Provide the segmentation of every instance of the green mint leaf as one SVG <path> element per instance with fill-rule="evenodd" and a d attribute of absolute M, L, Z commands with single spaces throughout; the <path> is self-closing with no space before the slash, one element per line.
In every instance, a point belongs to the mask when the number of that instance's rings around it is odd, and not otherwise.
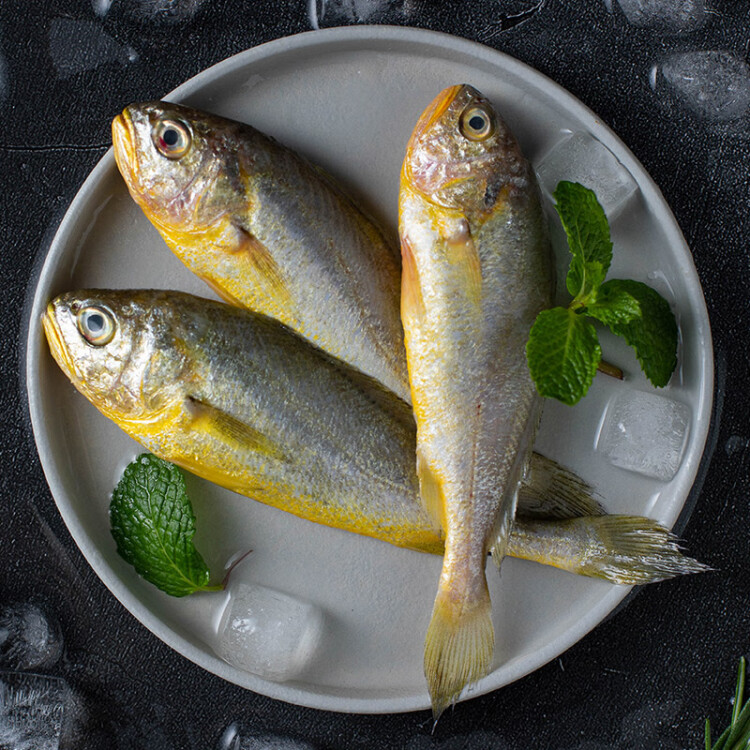
<path fill-rule="evenodd" d="M 610 280 L 601 287 L 601 294 L 614 297 L 626 294 L 636 299 L 641 310 L 641 316 L 628 321 L 599 319 L 607 325 L 613 333 L 624 338 L 627 343 L 635 349 L 637 358 L 645 374 L 654 386 L 662 387 L 667 385 L 676 366 L 677 358 L 678 329 L 675 318 L 666 300 L 657 292 L 646 284 L 632 280 Z"/>
<path fill-rule="evenodd" d="M 592 323 L 568 308 L 558 307 L 540 312 L 532 327 L 526 349 L 528 363 L 531 375 L 538 391 L 542 396 L 555 398 L 568 405 L 574 405 L 585 395 L 592 382 L 602 355 L 596 331 Z"/>
<path fill-rule="evenodd" d="M 612 260 L 612 246 L 607 218 L 593 191 L 577 183 L 562 181 L 557 186 L 554 195 L 556 203 L 555 207 L 567 236 L 572 258 L 566 282 L 569 293 L 582 305 L 595 299 L 597 290 L 604 280 Z"/>
<path fill-rule="evenodd" d="M 208 586 L 209 570 L 192 542 L 195 532 L 195 519 L 182 473 L 177 467 L 150 454 L 143 453 L 128 465 L 114 491 L 110 506 L 111 532 L 117 544 L 117 551 L 144 578 L 168 594 L 179 597 L 201 590 L 216 588 Z"/>
<path fill-rule="evenodd" d="M 585 313 L 608 326 L 629 323 L 643 316 L 640 304 L 635 297 L 616 283 L 605 282 L 599 289 L 595 302 L 586 306 Z"/>

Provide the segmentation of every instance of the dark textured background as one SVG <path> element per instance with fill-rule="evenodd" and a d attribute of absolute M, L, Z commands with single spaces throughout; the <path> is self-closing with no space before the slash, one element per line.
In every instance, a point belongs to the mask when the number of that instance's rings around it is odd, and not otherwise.
<path fill-rule="evenodd" d="M 251 731 L 305 738 L 319 748 L 466 748 L 592 750 L 702 747 L 702 723 L 707 714 L 716 726 L 728 722 L 737 659 L 750 651 L 750 576 L 748 572 L 748 464 L 750 457 L 748 362 L 750 318 L 747 289 L 750 229 L 750 131 L 746 123 L 730 127 L 708 126 L 689 116 L 667 115 L 648 85 L 650 66 L 673 50 L 732 49 L 744 56 L 750 30 L 750 4 L 737 0 L 716 1 L 717 13 L 704 28 L 680 38 L 630 26 L 620 12 L 610 15 L 598 0 L 549 0 L 520 25 L 501 20 L 536 3 L 499 0 L 406 0 L 410 24 L 481 40 L 535 67 L 571 91 L 617 132 L 659 184 L 691 247 L 706 296 L 714 338 L 717 377 L 713 423 L 701 471 L 691 498 L 692 516 L 679 527 L 690 552 L 719 571 L 644 588 L 622 609 L 559 659 L 509 687 L 462 704 L 430 733 L 429 712 L 384 716 L 337 715 L 287 705 L 245 691 L 202 671 L 157 640 L 109 594 L 79 553 L 59 517 L 41 471 L 29 425 L 21 367 L 27 297 L 35 282 L 36 268 L 68 204 L 109 143 L 109 120 L 128 101 L 156 98 L 208 66 L 251 46 L 310 28 L 306 0 L 207 0 L 178 20 L 147 12 L 159 0 L 116 0 L 104 17 L 96 16 L 92 2 L 3 0 L 0 9 L 0 212 L 5 313 L 0 342 L 2 436 L 0 462 L 0 603 L 40 599 L 55 609 L 66 638 L 66 656 L 55 669 L 88 699 L 97 721 L 83 747 L 177 750 L 216 748 L 223 729 L 235 720 Z"/>

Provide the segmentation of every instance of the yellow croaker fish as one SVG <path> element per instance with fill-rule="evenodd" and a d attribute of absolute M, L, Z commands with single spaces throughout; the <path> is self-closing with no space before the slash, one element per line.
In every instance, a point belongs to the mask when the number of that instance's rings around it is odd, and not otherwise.
<path fill-rule="evenodd" d="M 324 172 L 250 126 L 174 104 L 151 102 L 129 105 L 111 124 L 116 161 L 131 194 L 177 256 L 225 300 L 277 319 L 313 343 L 378 380 L 402 398 L 408 399 L 409 392 L 399 308 L 400 270 L 398 252 L 379 229 Z"/>
<path fill-rule="evenodd" d="M 80 392 L 102 412 L 153 453 L 217 484 L 308 519 L 420 551 L 443 554 L 443 537 L 420 504 L 414 461 L 416 431 L 411 413 L 401 400 L 358 372 L 338 363 L 265 317 L 178 292 L 134 291 L 85 291 L 61 295 L 50 303 L 42 321 L 53 357 Z M 521 494 L 519 510 L 530 517 L 518 523 L 510 539 L 509 554 L 620 583 L 646 583 L 705 568 L 681 554 L 669 532 L 647 518 L 616 516 L 572 517 L 602 512 L 581 482 L 571 481 L 555 463 L 536 456 Z M 544 497 L 559 490 L 562 500 L 550 503 Z M 563 521 L 539 520 L 543 516 L 571 517 Z"/>
<path fill-rule="evenodd" d="M 505 554 L 521 479 L 541 412 L 541 403 L 528 372 L 524 347 L 537 312 L 551 305 L 554 288 L 553 261 L 535 178 L 513 135 L 488 101 L 470 85 L 458 85 L 442 91 L 421 116 L 408 144 L 401 177 L 399 220 L 403 268 L 401 309 L 417 432 L 417 468 L 424 505 L 446 534 L 444 563 L 425 645 L 425 670 L 436 719 L 467 685 L 481 678 L 493 667 L 494 637 L 485 565 L 489 548 L 498 566 Z"/>

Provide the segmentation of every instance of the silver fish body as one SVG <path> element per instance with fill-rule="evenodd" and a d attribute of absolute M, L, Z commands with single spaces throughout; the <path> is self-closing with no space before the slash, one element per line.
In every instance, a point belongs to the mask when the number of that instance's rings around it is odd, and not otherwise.
<path fill-rule="evenodd" d="M 409 392 L 399 308 L 400 263 L 397 250 L 381 229 L 352 202 L 331 177 L 287 148 L 247 125 L 164 101 L 129 105 L 111 124 L 116 160 L 131 194 L 177 256 L 225 300 L 275 318 L 321 348 L 375 378 L 405 400 Z"/>
<path fill-rule="evenodd" d="M 178 292 L 89 291 L 62 295 L 51 302 L 42 322 L 54 358 L 79 391 L 106 415 L 154 453 L 222 486 L 311 520 L 423 552 L 442 554 L 444 540 L 421 505 L 414 463 L 416 436 L 414 421 L 402 402 L 351 368 L 338 364 L 281 326 L 263 317 Z M 670 535 L 651 520 L 604 516 L 589 487 L 548 459 L 536 455 L 522 490 L 518 511 L 530 519 L 519 520 L 511 536 L 509 554 L 617 582 L 643 583 L 705 568 L 681 554 Z M 566 521 L 544 521 L 549 515 Z"/>
<path fill-rule="evenodd" d="M 482 677 L 491 668 L 494 640 L 484 568 L 489 547 L 498 565 L 504 556 L 516 507 L 518 490 L 541 413 L 541 398 L 537 395 L 526 364 L 525 345 L 536 314 L 551 304 L 554 287 L 553 260 L 535 179 L 512 134 L 486 99 L 470 86 L 455 86 L 442 92 L 424 112 L 411 137 L 402 169 L 399 226 L 403 259 L 402 314 L 414 410 L 418 427 L 417 462 L 423 503 L 446 532 L 446 552 L 432 619 L 426 638 L 425 667 L 436 717 L 458 696 L 465 685 Z"/>

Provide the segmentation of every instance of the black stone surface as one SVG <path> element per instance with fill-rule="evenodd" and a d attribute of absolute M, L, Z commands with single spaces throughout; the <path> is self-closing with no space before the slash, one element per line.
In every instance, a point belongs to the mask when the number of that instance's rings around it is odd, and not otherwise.
<path fill-rule="evenodd" d="M 750 653 L 749 491 L 750 440 L 748 378 L 750 314 L 750 171 L 748 122 L 722 127 L 666 112 L 649 87 L 650 66 L 673 50 L 730 49 L 744 56 L 750 31 L 750 3 L 740 0 L 716 0 L 716 12 L 705 27 L 681 38 L 631 26 L 619 11 L 610 15 L 599 1 L 405 0 L 406 23 L 480 40 L 537 68 L 576 95 L 617 132 L 659 184 L 692 249 L 710 313 L 716 357 L 715 409 L 707 448 L 689 506 L 695 509 L 681 532 L 691 553 L 718 571 L 644 588 L 621 610 L 557 660 L 507 688 L 464 703 L 443 718 L 432 735 L 428 712 L 383 716 L 338 715 L 287 705 L 243 690 L 206 673 L 158 641 L 109 594 L 78 551 L 55 508 L 40 467 L 30 429 L 21 365 L 27 299 L 51 236 L 80 185 L 109 144 L 109 121 L 127 101 L 157 97 L 210 65 L 253 45 L 309 29 L 308 0 L 114 0 L 103 17 L 104 0 L 5 0 L 0 6 L 0 263 L 5 313 L 0 342 L 2 436 L 0 446 L 0 604 L 39 600 L 55 612 L 65 637 L 65 656 L 51 671 L 66 677 L 91 708 L 86 736 L 72 746 L 142 750 L 204 750 L 217 747 L 224 728 L 237 721 L 249 732 L 301 738 L 319 748 L 607 750 L 611 749 L 701 748 L 704 717 L 723 727 L 728 720 L 738 657 Z"/>

